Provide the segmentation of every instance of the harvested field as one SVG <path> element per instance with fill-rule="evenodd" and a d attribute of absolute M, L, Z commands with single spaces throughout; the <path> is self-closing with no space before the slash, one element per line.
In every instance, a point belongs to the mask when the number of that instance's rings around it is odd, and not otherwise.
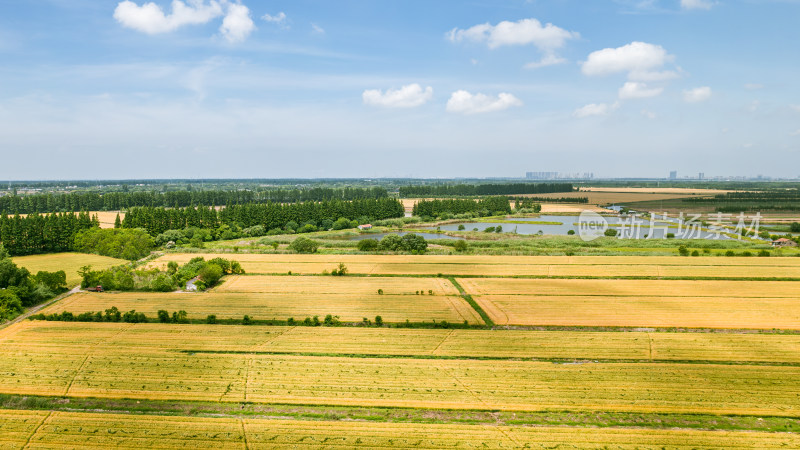
<path fill-rule="evenodd" d="M 195 325 L 121 324 L 43 324 L 17 324 L 0 334 L 0 393 L 87 397 L 331 405 L 396 406 L 434 408 L 523 410 L 534 411 L 551 409 L 726 414 L 766 414 L 800 417 L 800 367 L 756 364 L 705 364 L 628 362 L 591 362 L 593 357 L 645 355 L 646 333 L 586 333 L 562 338 L 564 350 L 558 350 L 558 333 L 533 334 L 526 344 L 513 333 L 491 337 L 484 332 L 454 332 L 453 344 L 442 345 L 453 337 L 446 335 L 434 346 L 435 339 L 424 340 L 447 330 L 405 330 L 394 336 L 395 330 L 369 330 L 354 337 L 338 335 L 356 329 L 327 330 L 305 329 L 293 337 L 294 328 L 277 328 L 284 333 L 265 332 L 259 337 L 245 327 L 231 327 L 206 341 L 204 332 L 211 327 Z M 415 332 L 423 336 L 420 347 L 457 354 L 476 341 L 485 340 L 484 351 L 501 352 L 498 345 L 490 349 L 491 339 L 519 342 L 508 355 L 570 353 L 586 355 L 573 364 L 516 360 L 424 359 L 407 357 L 381 358 L 264 354 L 271 349 L 324 350 L 328 348 L 354 349 L 363 340 L 365 348 L 379 349 L 379 341 L 396 342 L 394 349 L 406 353 L 416 340 Z M 795 361 L 797 357 L 797 336 L 742 336 L 732 341 L 722 340 L 658 340 L 668 334 L 650 333 L 655 336 L 654 353 L 671 353 L 680 359 L 699 348 L 701 360 L 711 353 L 723 358 L 728 348 L 737 359 L 756 358 L 772 345 L 779 348 L 784 337 Z M 241 353 L 178 352 L 182 347 L 201 346 L 248 349 Z M 76 334 L 70 327 L 83 327 L 80 335 Z M 167 334 L 171 341 L 158 342 Z M 153 339 L 144 339 L 151 331 Z"/>
<path fill-rule="evenodd" d="M 437 285 L 440 280 L 432 280 L 429 284 L 422 279 L 406 280 L 409 287 L 404 289 L 391 282 L 385 284 L 388 288 L 382 296 L 363 279 L 375 284 L 380 279 L 345 278 L 341 284 L 333 283 L 342 291 L 331 289 L 315 293 L 313 281 L 323 280 L 319 277 L 278 277 L 281 282 L 273 293 L 243 292 L 181 293 L 77 293 L 41 312 L 47 314 L 65 311 L 76 313 L 102 311 L 114 306 L 123 311 L 135 310 L 153 318 L 159 310 L 175 311 L 186 310 L 190 319 L 203 319 L 212 314 L 221 319 L 241 319 L 245 314 L 256 320 L 284 320 L 291 318 L 301 320 L 307 317 L 333 315 L 346 322 L 361 322 L 364 317 L 372 320 L 380 314 L 385 322 L 426 321 L 437 321 L 482 323 L 480 317 L 459 295 L 441 295 L 445 288 Z M 439 295 L 419 295 L 414 295 L 410 288 L 437 288 Z M 291 285 L 293 280 L 300 280 L 299 284 Z M 392 287 L 401 292 L 393 294 Z"/>
<path fill-rule="evenodd" d="M 727 278 L 800 278 L 800 258 L 695 257 L 617 256 L 459 256 L 429 255 L 425 256 L 395 255 L 305 255 L 283 254 L 166 254 L 153 262 L 150 266 L 164 268 L 169 261 L 175 261 L 183 265 L 193 257 L 203 256 L 207 259 L 219 256 L 238 260 L 249 274 L 268 274 L 281 273 L 316 274 L 334 269 L 340 262 L 345 264 L 351 274 L 391 275 L 435 275 L 439 274 L 473 276 L 548 276 L 571 277 L 704 277 Z"/>
<path fill-rule="evenodd" d="M 78 270 L 82 267 L 90 264 L 94 270 L 101 270 L 114 266 L 127 263 L 128 261 L 120 259 L 91 254 L 75 253 L 57 253 L 55 254 L 34 255 L 28 256 L 14 257 L 13 260 L 18 266 L 27 268 L 33 275 L 40 271 L 46 271 L 51 272 L 63 270 L 67 273 L 67 286 L 74 286 L 80 283 L 81 278 L 78 274 Z"/>
<path fill-rule="evenodd" d="M 663 447 L 791 448 L 800 445 L 800 438 L 797 434 L 781 433 L 673 430 L 642 430 L 617 428 L 589 429 L 566 427 L 498 427 L 494 426 L 349 422 L 179 417 L 170 416 L 59 412 L 17 411 L 0 411 L 0 443 L 11 448 L 22 447 L 28 442 L 32 448 L 88 446 L 106 447 L 171 448 L 190 446 L 194 448 L 294 448 L 330 446 L 349 448 L 452 448 L 467 442 L 471 447 L 492 448 L 526 447 L 531 448 L 549 447 L 569 441 L 573 448 L 596 448 L 601 445 L 622 448 Z"/>
<path fill-rule="evenodd" d="M 578 280 L 460 279 L 460 283 L 497 324 L 533 325 L 684 327 L 709 328 L 800 329 L 800 311 L 797 307 L 797 300 L 800 296 L 800 287 L 797 282 L 749 281 L 634 280 Z"/>
<path fill-rule="evenodd" d="M 56 354 L 72 351 L 86 352 L 101 344 L 114 348 L 157 351 L 256 352 L 429 356 L 476 358 L 604 359 L 611 360 L 744 361 L 800 363 L 800 335 L 712 333 L 610 332 L 490 330 L 390 329 L 382 328 L 270 327 L 151 324 L 77 323 L 33 321 L 20 323 L 0 332 L 0 347 L 12 352 L 29 349 Z"/>
<path fill-rule="evenodd" d="M 212 291 L 220 293 L 251 293 L 296 294 L 308 295 L 329 294 L 372 295 L 377 293 L 378 289 L 382 289 L 385 295 L 414 295 L 421 291 L 427 296 L 431 290 L 434 295 L 441 295 L 448 296 L 459 295 L 458 290 L 447 279 L 435 278 L 420 278 L 408 279 L 393 277 L 384 278 L 376 277 L 353 277 L 261 276 L 231 276 L 225 278 L 223 283 Z"/>

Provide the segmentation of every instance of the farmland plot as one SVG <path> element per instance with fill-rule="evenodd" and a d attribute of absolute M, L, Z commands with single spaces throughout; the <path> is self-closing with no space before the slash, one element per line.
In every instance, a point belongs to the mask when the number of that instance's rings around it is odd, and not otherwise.
<path fill-rule="evenodd" d="M 81 267 L 89 265 L 95 270 L 102 270 L 114 266 L 127 263 L 126 260 L 91 254 L 75 253 L 58 253 L 54 254 L 34 255 L 28 256 L 14 257 L 13 262 L 21 267 L 27 268 L 31 273 L 35 274 L 39 271 L 45 271 L 52 272 L 63 270 L 66 272 L 68 286 L 74 286 L 80 283 L 81 279 L 78 273 Z"/>
<path fill-rule="evenodd" d="M 800 297 L 800 284 L 793 282 L 759 281 L 624 280 L 566 280 L 474 279 L 460 279 L 460 283 L 496 323 L 525 325 L 628 326 L 720 328 L 800 329 L 800 314 L 796 299 Z"/>
<path fill-rule="evenodd" d="M 646 430 L 607 428 L 601 429 L 586 429 L 567 427 L 500 427 L 480 425 L 458 425 L 348 422 L 181 417 L 61 412 L 1 411 L 0 416 L 0 443 L 11 448 L 22 447 L 28 440 L 33 448 L 74 447 L 183 448 L 301 448 L 306 447 L 379 448 L 505 448 L 516 447 L 543 448 L 569 441 L 573 448 L 596 448 L 600 446 L 613 446 L 617 448 L 697 447 L 758 448 L 790 448 L 800 446 L 800 438 L 796 434 L 776 433 L 676 430 Z"/>
<path fill-rule="evenodd" d="M 276 254 L 238 254 L 234 257 L 250 274 L 284 274 L 290 271 L 296 274 L 317 274 L 334 269 L 341 262 L 346 264 L 352 274 L 393 275 L 433 275 L 440 274 L 474 276 L 640 277 L 702 277 L 725 278 L 800 278 L 800 258 L 697 257 L 693 258 L 632 256 L 506 256 L 378 255 L 298 255 Z M 165 267 L 169 260 L 184 264 L 197 254 L 168 254 L 150 263 L 151 267 Z M 220 255 L 206 254 L 207 259 Z M 232 256 L 228 254 L 220 256 L 227 258 Z"/>
<path fill-rule="evenodd" d="M 460 296 L 430 295 L 390 295 L 348 293 L 326 293 L 235 293 L 229 292 L 187 293 L 81 293 L 73 295 L 43 311 L 46 314 L 68 311 L 77 314 L 84 312 L 101 311 L 114 306 L 122 311 L 135 310 L 152 318 L 161 310 L 173 311 L 186 310 L 190 319 L 204 319 L 209 315 L 215 315 L 220 319 L 241 319 L 245 314 L 256 320 L 286 320 L 290 318 L 302 320 L 306 317 L 333 315 L 346 322 L 361 322 L 365 317 L 371 320 L 379 315 L 387 322 L 447 321 L 453 323 L 483 323 L 478 315 Z"/>

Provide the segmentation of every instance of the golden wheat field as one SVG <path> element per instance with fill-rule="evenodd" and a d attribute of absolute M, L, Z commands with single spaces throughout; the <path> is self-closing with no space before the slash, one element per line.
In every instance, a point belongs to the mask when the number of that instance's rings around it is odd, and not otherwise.
<path fill-rule="evenodd" d="M 220 319 L 242 319 L 245 314 L 256 320 L 286 320 L 290 318 L 301 320 L 307 317 L 333 315 L 346 322 L 361 322 L 363 318 L 373 319 L 380 315 L 385 322 L 425 321 L 482 323 L 480 316 L 459 296 L 427 295 L 389 294 L 376 293 L 247 293 L 225 292 L 197 293 L 146 293 L 136 292 L 114 293 L 81 293 L 75 294 L 45 309 L 43 313 L 48 314 L 66 311 L 76 314 L 101 311 L 114 307 L 124 311 L 135 310 L 154 318 L 159 310 L 176 311 L 185 310 L 189 319 L 204 319 L 209 315 L 215 315 Z"/>
<path fill-rule="evenodd" d="M 692 258 L 632 256 L 458 256 L 424 255 L 420 256 L 402 255 L 301 255 L 279 254 L 167 254 L 152 262 L 149 266 L 164 268 L 170 260 L 183 265 L 193 257 L 203 256 L 207 259 L 219 256 L 238 260 L 247 272 L 253 274 L 275 274 L 279 273 L 316 274 L 335 269 L 339 263 L 344 263 L 352 274 L 422 275 L 507 276 L 609 277 L 707 277 L 730 278 L 800 278 L 800 258 L 696 257 Z"/>
<path fill-rule="evenodd" d="M 81 278 L 78 274 L 78 270 L 83 266 L 90 265 L 95 270 L 101 270 L 114 266 L 127 263 L 125 260 L 98 255 L 78 253 L 58 253 L 54 254 L 34 255 L 28 256 L 14 257 L 13 262 L 19 266 L 27 268 L 31 273 L 35 274 L 39 271 L 47 271 L 51 272 L 63 270 L 67 273 L 67 282 L 69 286 L 74 286 L 80 283 Z"/>
<path fill-rule="evenodd" d="M 376 294 L 380 288 L 387 295 L 417 295 L 421 292 L 427 295 L 447 296 L 460 295 L 457 289 L 448 279 L 436 278 L 365 277 L 301 276 L 247 276 L 227 276 L 219 287 L 214 288 L 213 292 L 226 293 L 258 293 L 314 295 L 334 294 L 369 295 Z"/>
<path fill-rule="evenodd" d="M 797 307 L 797 300 L 800 296 L 800 285 L 795 282 L 773 281 L 620 280 L 548 279 L 508 279 L 474 278 L 458 280 L 464 288 L 497 324 L 520 325 L 624 326 L 714 328 L 800 329 L 800 311 Z"/>
<path fill-rule="evenodd" d="M 178 417 L 172 416 L 0 410 L 1 446 L 11 448 L 59 448 L 70 447 L 175 448 L 189 446 L 193 448 L 303 448 L 307 447 L 370 448 L 549 448 L 569 440 L 571 448 L 596 448 L 601 445 L 624 449 L 669 447 L 790 448 L 800 446 L 800 437 L 796 434 L 782 433 L 674 430 L 646 430 L 611 428 L 589 429 L 566 427 L 510 427 L 504 426 L 350 422 Z"/>
<path fill-rule="evenodd" d="M 434 330 L 404 330 L 396 337 L 393 330 L 369 330 L 361 335 L 343 336 L 353 328 L 334 331 L 277 327 L 259 335 L 259 328 L 231 327 L 229 331 L 205 334 L 206 325 L 109 324 L 44 324 L 17 324 L 0 333 L 0 393 L 88 397 L 334 405 L 426 407 L 430 408 L 528 410 L 564 409 L 650 412 L 691 412 L 717 414 L 773 414 L 800 416 L 800 366 L 662 362 L 592 362 L 592 358 L 634 358 L 664 352 L 681 361 L 703 344 L 709 351 L 694 353 L 701 361 L 715 354 L 716 358 L 759 359 L 759 353 L 770 346 L 782 346 L 781 335 L 712 339 L 659 341 L 660 333 L 614 334 L 591 333 L 559 338 L 555 332 L 519 338 L 524 331 L 489 338 L 485 332 Z M 573 364 L 513 359 L 479 360 L 461 358 L 423 359 L 410 357 L 376 358 L 324 356 L 328 352 L 380 350 L 380 341 L 391 341 L 401 356 L 415 341 L 434 354 L 459 356 L 463 352 L 504 354 L 496 347 L 492 350 L 491 342 L 518 341 L 506 355 L 578 356 Z M 797 360 L 797 338 L 788 337 L 786 358 Z M 476 342 L 484 342 L 484 350 L 467 350 Z M 297 354 L 268 354 L 293 351 Z"/>
<path fill-rule="evenodd" d="M 402 329 L 317 327 L 269 327 L 151 324 L 85 323 L 27 321 L 0 332 L 0 346 L 12 351 L 31 349 L 53 353 L 86 352 L 101 344 L 109 347 L 156 351 L 266 352 L 463 357 L 567 359 L 716 361 L 800 363 L 800 335 L 716 333 L 613 332 L 493 330 Z"/>

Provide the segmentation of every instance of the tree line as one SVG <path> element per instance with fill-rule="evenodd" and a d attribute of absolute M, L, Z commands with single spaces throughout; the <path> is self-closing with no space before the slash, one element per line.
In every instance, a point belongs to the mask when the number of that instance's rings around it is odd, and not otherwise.
<path fill-rule="evenodd" d="M 482 216 L 486 216 L 494 214 L 511 214 L 510 203 L 508 197 L 488 197 L 477 201 L 470 199 L 444 199 L 426 200 L 418 201 L 413 208 L 413 215 L 427 217 L 440 217 L 445 213 L 453 214 L 476 213 Z"/>
<path fill-rule="evenodd" d="M 0 197 L 0 212 L 25 214 L 40 213 L 88 211 L 108 211 L 121 210 L 137 207 L 166 207 L 173 208 L 203 205 L 210 206 L 262 203 L 283 203 L 314 202 L 338 200 L 346 201 L 353 200 L 387 198 L 388 194 L 385 188 L 378 187 L 366 188 L 328 188 L 317 187 L 306 189 L 265 189 L 243 190 L 190 190 L 159 192 L 155 191 L 120 192 L 107 192 L 103 193 L 93 192 L 53 193 L 35 194 L 22 196 L 14 195 Z"/>
<path fill-rule="evenodd" d="M 575 189 L 571 183 L 511 183 L 507 184 L 465 184 L 443 185 L 403 186 L 399 188 L 399 194 L 400 198 L 435 196 L 472 196 L 505 195 L 539 194 L 571 192 Z"/>
<path fill-rule="evenodd" d="M 266 229 L 283 228 L 289 221 L 301 224 L 313 221 L 319 223 L 325 220 L 336 220 L 342 218 L 350 220 L 379 220 L 404 216 L 404 207 L 397 199 L 386 198 L 347 201 L 337 200 L 314 202 L 305 202 L 289 204 L 274 203 L 254 204 L 233 204 L 219 210 L 205 206 L 183 208 L 139 207 L 130 209 L 121 224 L 123 228 L 142 228 L 148 231 L 152 236 L 156 236 L 168 230 L 180 230 L 192 227 L 208 229 L 215 229 L 223 225 L 240 228 L 246 228 L 260 225 Z"/>
<path fill-rule="evenodd" d="M 17 215 L 12 216 L 4 215 L 0 216 L 0 241 L 8 252 L 13 256 L 47 253 L 64 252 L 73 250 L 74 238 L 78 232 L 100 226 L 97 217 L 91 218 L 89 213 L 84 211 L 78 214 L 68 213 L 41 215 L 35 213 L 24 217 Z"/>

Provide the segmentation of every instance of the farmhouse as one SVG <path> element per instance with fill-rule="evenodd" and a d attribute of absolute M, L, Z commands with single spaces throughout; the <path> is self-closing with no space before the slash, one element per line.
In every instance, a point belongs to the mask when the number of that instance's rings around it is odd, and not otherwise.
<path fill-rule="evenodd" d="M 794 241 L 790 239 L 786 238 L 780 238 L 772 242 L 772 246 L 775 247 L 796 247 L 798 244 Z"/>
<path fill-rule="evenodd" d="M 364 225 L 359 225 L 358 228 L 360 230 L 368 230 L 372 229 L 372 225 L 370 224 L 362 224 Z"/>

